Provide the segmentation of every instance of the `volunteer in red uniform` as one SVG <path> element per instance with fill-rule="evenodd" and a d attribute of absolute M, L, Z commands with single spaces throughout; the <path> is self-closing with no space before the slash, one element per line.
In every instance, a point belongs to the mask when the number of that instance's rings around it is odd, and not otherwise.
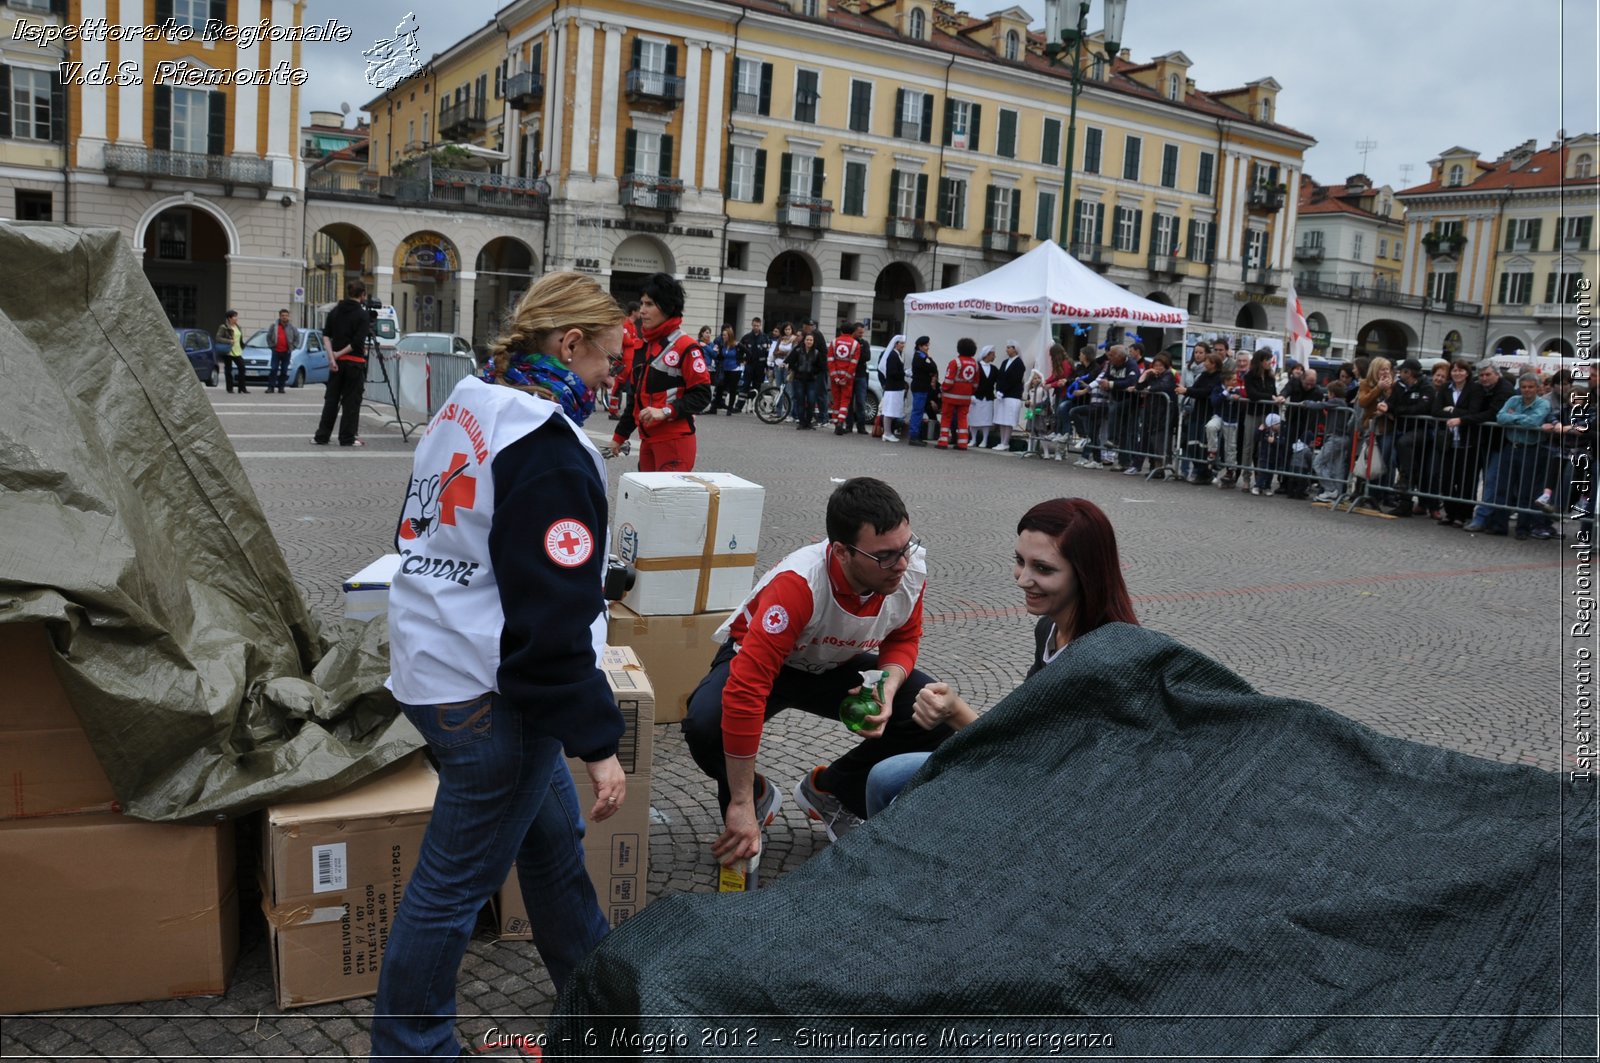
<path fill-rule="evenodd" d="M 937 448 L 946 450 L 951 446 L 953 433 L 955 450 L 968 450 L 968 433 L 967 416 L 980 376 L 981 370 L 975 357 L 977 348 L 974 340 L 964 337 L 957 342 L 957 357 L 949 363 L 941 393 L 941 427 Z"/>
<path fill-rule="evenodd" d="M 667 273 L 655 273 L 647 280 L 639 302 L 643 344 L 635 354 L 629 377 L 634 395 L 616 428 L 611 446 L 604 453 L 609 457 L 619 453 L 637 425 L 641 438 L 639 471 L 687 472 L 694 469 L 696 453 L 694 414 L 704 412 L 711 404 L 713 392 L 705 355 L 699 345 L 681 329 L 685 295 L 680 284 Z"/>
<path fill-rule="evenodd" d="M 862 682 L 862 670 L 886 671 L 878 713 L 868 718 L 861 742 L 830 765 L 815 767 L 795 786 L 795 798 L 808 817 L 823 823 L 831 839 L 851 828 L 865 813 L 865 780 L 876 762 L 898 753 L 933 750 L 953 731 L 942 725 L 926 732 L 912 719 L 916 694 L 934 679 L 915 668 L 921 637 L 926 558 L 912 532 L 904 502 L 887 482 L 865 477 L 846 480 L 829 497 L 826 513 L 827 541 L 800 548 L 772 568 L 717 634 L 725 641 L 689 702 L 682 730 L 696 764 L 716 783 L 726 829 L 713 846 L 713 855 L 726 866 L 758 853 L 761 829 L 771 822 L 781 801 L 775 784 L 755 770 L 764 721 L 791 706 L 836 722 L 841 700 Z"/>
<path fill-rule="evenodd" d="M 846 424 L 854 391 L 856 370 L 860 345 L 853 335 L 854 327 L 848 324 L 840 324 L 838 334 L 829 347 L 828 356 L 828 373 L 831 392 L 831 412 L 835 435 L 843 435 L 847 432 Z"/>
<path fill-rule="evenodd" d="M 626 315 L 623 321 L 623 336 L 620 349 L 620 363 L 615 366 L 615 385 L 609 389 L 608 413 L 613 421 L 618 419 L 629 392 L 635 353 L 643 344 L 638 319 L 640 305 L 638 301 L 630 301 L 625 308 Z"/>

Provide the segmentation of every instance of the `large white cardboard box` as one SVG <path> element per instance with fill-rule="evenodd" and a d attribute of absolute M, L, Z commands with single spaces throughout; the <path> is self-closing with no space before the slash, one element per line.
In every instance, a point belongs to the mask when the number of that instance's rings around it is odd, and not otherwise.
<path fill-rule="evenodd" d="M 730 473 L 693 472 L 689 473 L 629 473 L 622 476 L 618 489 L 612 544 L 623 560 L 637 568 L 637 580 L 623 603 L 640 616 L 697 614 L 718 610 L 730 611 L 741 603 L 752 587 L 766 489 Z"/>

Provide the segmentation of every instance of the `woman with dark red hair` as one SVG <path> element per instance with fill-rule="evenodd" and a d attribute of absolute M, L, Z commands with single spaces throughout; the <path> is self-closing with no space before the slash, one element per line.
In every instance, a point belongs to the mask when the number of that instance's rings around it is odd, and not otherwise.
<path fill-rule="evenodd" d="M 1036 617 L 1034 659 L 1027 676 L 1031 677 L 1051 663 L 1070 642 L 1110 622 L 1138 624 L 1122 575 L 1114 531 L 1102 509 L 1083 498 L 1056 498 L 1035 505 L 1019 520 L 1012 578 L 1023 593 L 1025 610 Z M 958 730 L 977 720 L 977 712 L 945 682 L 928 683 L 917 695 L 912 718 L 923 728 L 932 729 L 944 723 Z M 874 766 L 868 779 L 866 799 L 869 817 L 886 808 L 930 754 L 923 752 L 892 756 Z"/>

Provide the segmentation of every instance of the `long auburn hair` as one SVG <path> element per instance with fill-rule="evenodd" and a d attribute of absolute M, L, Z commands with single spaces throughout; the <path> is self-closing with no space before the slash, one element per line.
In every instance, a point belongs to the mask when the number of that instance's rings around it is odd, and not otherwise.
<path fill-rule="evenodd" d="M 1070 639 L 1075 639 L 1105 624 L 1113 622 L 1138 623 L 1122 574 L 1114 530 L 1104 512 L 1088 499 L 1062 497 L 1038 503 L 1025 513 L 1017 525 L 1017 533 L 1037 531 L 1052 537 L 1058 551 L 1074 572 L 1079 593 Z"/>

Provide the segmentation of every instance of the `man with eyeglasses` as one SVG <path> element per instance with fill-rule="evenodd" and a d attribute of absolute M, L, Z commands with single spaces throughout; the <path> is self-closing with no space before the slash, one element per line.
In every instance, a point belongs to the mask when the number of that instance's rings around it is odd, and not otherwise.
<path fill-rule="evenodd" d="M 1482 502 L 1475 507 L 1472 517 L 1463 530 L 1473 533 L 1491 530 L 1491 519 L 1499 490 L 1499 478 L 1505 434 L 1496 427 L 1497 415 L 1517 390 L 1515 385 L 1501 374 L 1498 366 L 1489 359 L 1478 364 L 1477 392 L 1469 389 L 1463 401 L 1466 411 L 1459 416 L 1460 422 L 1472 426 L 1474 433 L 1473 445 L 1476 457 L 1482 468 Z M 1493 527 L 1495 533 L 1503 535 L 1507 532 L 1501 527 Z"/>
<path fill-rule="evenodd" d="M 831 764 L 815 768 L 795 786 L 795 798 L 809 818 L 822 822 L 833 840 L 864 817 L 866 778 L 875 763 L 897 753 L 933 750 L 953 732 L 945 724 L 926 731 L 912 719 L 916 693 L 934 679 L 915 668 L 921 636 L 926 560 L 899 494 L 882 480 L 863 477 L 846 480 L 829 498 L 826 515 L 827 541 L 803 547 L 772 567 L 717 635 L 725 640 L 708 673 L 691 696 L 682 731 L 700 770 L 716 782 L 726 828 L 711 851 L 726 866 L 758 853 L 761 832 L 773 819 L 782 800 L 774 783 L 755 770 L 764 721 L 790 706 L 836 721 L 841 700 L 862 682 L 862 670 L 885 670 L 880 710 L 868 718 L 861 743 Z"/>

